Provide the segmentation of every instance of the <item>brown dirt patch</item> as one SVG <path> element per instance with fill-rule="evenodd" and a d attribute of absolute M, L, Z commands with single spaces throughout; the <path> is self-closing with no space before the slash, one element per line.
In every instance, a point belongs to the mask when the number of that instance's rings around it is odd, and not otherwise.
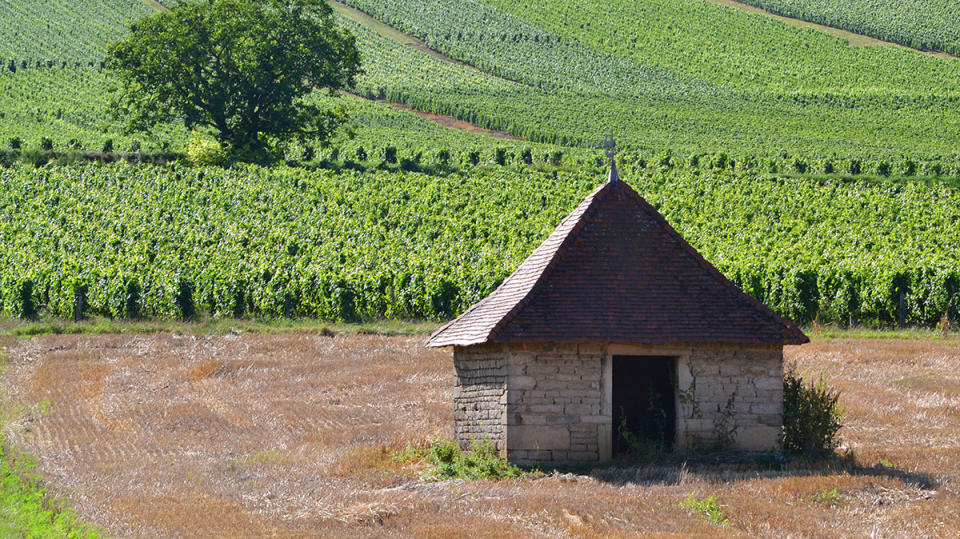
<path fill-rule="evenodd" d="M 329 0 L 330 7 L 336 12 L 343 16 L 356 22 L 384 38 L 395 41 L 407 47 L 414 48 L 443 61 L 471 69 L 477 69 L 470 65 L 447 56 L 440 52 L 430 48 L 426 44 L 412 36 L 397 29 L 352 6 L 348 5 L 337 0 Z"/>
<path fill-rule="evenodd" d="M 395 109 L 410 112 L 416 115 L 434 122 L 444 127 L 486 135 L 496 138 L 511 140 L 525 140 L 520 137 L 515 136 L 503 131 L 493 131 L 459 119 L 453 116 L 434 113 L 418 110 L 402 104 L 390 102 L 383 100 L 377 100 L 377 102 L 385 103 Z"/>
<path fill-rule="evenodd" d="M 451 436 L 453 377 L 449 352 L 423 349 L 423 337 L 339 336 L 293 333 L 277 335 L 195 336 L 191 335 L 53 336 L 3 342 L 9 362 L 3 373 L 5 409 L 26 411 L 8 415 L 7 441 L 33 454 L 52 491 L 66 497 L 83 517 L 102 525 L 117 536 L 385 536 L 444 537 L 693 535 L 828 536 L 896 535 L 953 537 L 960 532 L 960 349 L 955 341 L 850 339 L 823 340 L 785 351 L 805 375 L 825 374 L 830 384 L 841 389 L 848 416 L 843 442 L 853 450 L 858 466 L 837 471 L 826 469 L 776 471 L 730 466 L 718 468 L 642 467 L 600 470 L 589 476 L 557 476 L 513 482 L 422 482 L 415 467 L 396 463 L 391 455 L 411 443 L 422 443 L 436 434 Z M 715 495 L 734 526 L 722 529 L 678 506 L 687 495 Z M 840 501 L 828 504 L 814 502 L 815 493 L 836 488 Z"/>
<path fill-rule="evenodd" d="M 482 134 L 495 138 L 510 140 L 526 140 L 503 131 L 495 131 L 484 128 L 475 124 L 458 119 L 454 116 L 434 113 L 419 110 L 400 103 L 396 103 L 381 99 L 373 99 L 372 101 L 390 106 L 395 109 L 411 113 L 436 123 L 444 127 L 473 133 Z M 360 99 L 366 99 L 368 98 L 348 92 L 341 92 Z"/>
<path fill-rule="evenodd" d="M 475 67 L 447 56 L 429 47 L 424 43 L 409 35 L 380 21 L 360 10 L 336 0 L 330 0 L 330 5 L 335 11 L 375 32 L 383 37 L 397 42 L 407 47 L 413 48 L 448 63 L 475 70 Z M 447 128 L 482 134 L 497 138 L 512 140 L 525 140 L 503 131 L 490 130 L 462 120 L 450 115 L 439 114 L 418 110 L 403 104 L 395 103 L 383 100 L 376 101 L 387 104 L 395 109 L 410 112 Z"/>
<path fill-rule="evenodd" d="M 144 0 L 144 2 L 147 6 L 156 11 L 168 11 L 169 9 L 158 1 L 156 0 Z"/>

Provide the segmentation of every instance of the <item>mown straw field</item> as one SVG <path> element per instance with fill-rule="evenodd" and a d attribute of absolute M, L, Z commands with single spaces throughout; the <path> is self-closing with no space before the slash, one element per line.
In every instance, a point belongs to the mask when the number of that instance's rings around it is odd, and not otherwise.
<path fill-rule="evenodd" d="M 518 481 L 424 482 L 416 465 L 396 463 L 390 453 L 452 433 L 453 372 L 448 352 L 422 349 L 422 337 L 310 334 L 199 336 L 169 333 L 152 335 L 55 335 L 5 341 L 4 398 L 7 442 L 33 455 L 51 491 L 67 498 L 81 516 L 118 536 L 600 536 L 665 535 L 862 536 L 956 537 L 960 529 L 960 343 L 950 339 L 817 339 L 811 344 L 787 349 L 786 355 L 808 377 L 822 372 L 841 393 L 848 417 L 843 434 L 848 457 L 828 464 L 770 466 L 703 458 L 649 465 L 619 465 L 582 473 L 546 473 Z M 680 505 L 689 496 L 715 496 L 730 526 L 719 526 Z"/>

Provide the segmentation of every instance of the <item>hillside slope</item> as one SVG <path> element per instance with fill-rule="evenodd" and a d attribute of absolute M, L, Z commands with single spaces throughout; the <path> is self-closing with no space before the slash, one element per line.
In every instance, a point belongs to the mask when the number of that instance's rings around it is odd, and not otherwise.
<path fill-rule="evenodd" d="M 947 62 L 906 50 L 891 48 L 852 48 L 839 39 L 814 31 L 797 29 L 764 17 L 693 0 L 576 3 L 461 0 L 387 2 L 383 0 L 347 0 L 352 5 L 421 39 L 433 48 L 488 72 L 523 84 L 531 89 L 520 105 L 498 95 L 495 106 L 474 105 L 471 113 L 502 128 L 498 114 L 510 117 L 517 133 L 533 132 L 533 138 L 570 144 L 589 144 L 611 129 L 632 144 L 645 148 L 702 149 L 778 154 L 783 151 L 811 155 L 953 155 L 960 140 L 959 62 Z M 456 111 L 454 105 L 434 96 L 419 97 L 414 89 L 399 97 L 415 105 Z M 638 77 L 634 83 L 625 82 L 624 73 Z M 548 126 L 552 133 L 542 134 L 542 126 Z"/>
<path fill-rule="evenodd" d="M 605 133 L 614 132 L 625 146 L 653 154 L 667 149 L 683 154 L 711 152 L 768 157 L 802 156 L 814 159 L 828 158 L 960 160 L 960 64 L 892 48 L 851 48 L 842 41 L 814 31 L 796 29 L 767 18 L 695 0 L 580 2 L 493 0 L 405 0 L 347 0 L 352 5 L 412 35 L 433 48 L 470 66 L 449 62 L 340 16 L 340 20 L 358 36 L 366 72 L 355 91 L 368 98 L 383 98 L 428 112 L 438 113 L 537 142 L 593 148 Z M 61 13 L 46 25 L 38 23 L 35 11 L 7 8 L 6 28 L 31 29 L 37 55 L 48 55 L 56 69 L 39 75 L 5 70 L 0 85 L 0 102 L 10 114 L 0 118 L 0 141 L 17 136 L 34 145 L 43 136 L 56 140 L 59 149 L 73 139 L 84 149 L 99 149 L 106 139 L 131 142 L 106 115 L 110 74 L 78 75 L 61 58 L 101 59 L 103 42 L 123 34 L 127 13 L 150 13 L 149 8 L 131 1 L 83 0 L 74 3 L 51 2 L 51 13 Z M 145 148 L 183 148 L 183 130 L 161 129 L 143 140 Z M 62 33 L 70 8 L 92 21 L 74 26 L 69 41 Z M 9 54 L 23 40 L 18 32 L 6 31 L 0 38 Z"/>
<path fill-rule="evenodd" d="M 960 3 L 956 0 L 739 0 L 774 13 L 839 28 L 893 42 L 921 50 L 946 52 L 955 55 L 960 55 Z"/>
<path fill-rule="evenodd" d="M 80 0 L 76 1 L 24 0 L 0 0 L 0 60 L 31 64 L 53 62 L 59 65 L 65 62 L 72 64 L 79 62 L 85 64 L 102 61 L 104 45 L 124 34 L 126 21 L 154 13 L 142 0 Z"/>

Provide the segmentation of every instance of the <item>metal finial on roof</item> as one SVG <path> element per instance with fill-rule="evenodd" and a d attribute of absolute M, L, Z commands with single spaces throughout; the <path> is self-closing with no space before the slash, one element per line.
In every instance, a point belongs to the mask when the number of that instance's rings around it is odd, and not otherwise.
<path fill-rule="evenodd" d="M 619 176 L 614 157 L 616 153 L 616 145 L 612 133 L 604 137 L 603 145 L 606 151 L 606 155 L 610 160 L 610 166 L 608 178 L 608 183 L 615 183 L 619 181 Z"/>

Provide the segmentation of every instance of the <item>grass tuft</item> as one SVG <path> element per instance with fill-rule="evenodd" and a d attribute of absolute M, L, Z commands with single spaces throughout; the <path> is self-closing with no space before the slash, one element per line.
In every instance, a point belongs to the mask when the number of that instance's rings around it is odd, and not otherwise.
<path fill-rule="evenodd" d="M 430 467 L 423 475 L 424 479 L 433 480 L 455 479 L 478 480 L 484 479 L 489 480 L 516 479 L 523 478 L 526 474 L 523 470 L 500 456 L 498 451 L 490 440 L 474 441 L 468 450 L 464 451 L 457 442 L 438 437 L 429 447 L 420 449 L 410 446 L 395 455 L 395 459 L 401 462 L 409 462 L 420 461 L 428 463 Z"/>
<path fill-rule="evenodd" d="M 0 537 L 42 537 L 97 538 L 103 535 L 91 526 L 80 521 L 69 506 L 59 500 L 49 498 L 40 480 L 33 472 L 33 463 L 31 459 L 20 457 L 14 459 L 6 448 L 0 450 Z"/>
<path fill-rule="evenodd" d="M 703 498 L 698 498 L 691 494 L 681 503 L 681 507 L 689 511 L 699 514 L 714 524 L 721 526 L 731 526 L 732 524 L 725 516 L 715 496 L 710 496 Z"/>
<path fill-rule="evenodd" d="M 809 456 L 823 456 L 831 454 L 839 442 L 837 434 L 842 427 L 845 411 L 839 404 L 840 392 L 828 387 L 822 372 L 817 382 L 806 382 L 796 371 L 795 365 L 791 364 L 787 366 L 783 381 L 783 422 L 782 447 L 784 452 L 790 454 L 803 454 Z"/>
<path fill-rule="evenodd" d="M 810 498 L 813 503 L 833 507 L 842 505 L 845 501 L 845 497 L 840 494 L 836 488 L 830 489 L 824 487 Z"/>

